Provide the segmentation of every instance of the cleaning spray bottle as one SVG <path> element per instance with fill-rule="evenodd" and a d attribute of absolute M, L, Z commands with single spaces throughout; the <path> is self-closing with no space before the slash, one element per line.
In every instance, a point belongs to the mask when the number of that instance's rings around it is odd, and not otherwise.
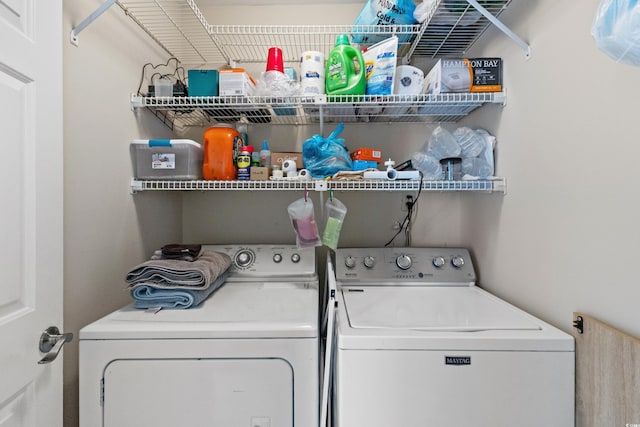
<path fill-rule="evenodd" d="M 342 34 L 337 37 L 335 46 L 328 56 L 325 75 L 325 90 L 328 95 L 365 95 L 366 81 L 364 61 L 362 53 L 356 48 L 350 45 L 347 34 Z"/>

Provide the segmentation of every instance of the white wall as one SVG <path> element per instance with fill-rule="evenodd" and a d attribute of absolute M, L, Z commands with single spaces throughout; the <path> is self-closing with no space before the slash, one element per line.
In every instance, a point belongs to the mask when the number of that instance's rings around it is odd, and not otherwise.
<path fill-rule="evenodd" d="M 573 311 L 582 311 L 636 336 L 640 336 L 640 324 L 637 313 L 640 291 L 635 266 L 639 253 L 640 235 L 639 231 L 640 199 L 636 183 L 640 150 L 637 140 L 638 113 L 640 109 L 640 87 L 637 83 L 639 68 L 616 63 L 596 47 L 590 32 L 598 0 L 575 2 L 541 0 L 537 1 L 514 1 L 504 15 L 505 21 L 532 46 L 533 57 L 526 61 L 521 50 L 505 36 L 492 30 L 483 41 L 484 50 L 476 51 L 478 55 L 504 57 L 508 105 L 500 112 L 483 110 L 469 117 L 468 122 L 475 126 L 484 126 L 498 136 L 498 173 L 507 178 L 508 195 L 500 198 L 477 195 L 463 199 L 462 243 L 472 246 L 482 282 L 486 288 L 563 329 L 570 331 Z"/>
<path fill-rule="evenodd" d="M 635 313 L 640 294 L 632 269 L 638 250 L 639 237 L 636 224 L 640 207 L 634 186 L 635 170 L 640 149 L 634 142 L 640 90 L 637 84 L 638 68 L 616 64 L 596 49 L 589 31 L 598 1 L 513 0 L 502 19 L 533 46 L 533 57 L 527 61 L 519 47 L 495 30 L 489 30 L 471 54 L 504 58 L 507 105 L 481 108 L 459 124 L 485 128 L 498 137 L 497 174 L 507 177 L 508 194 L 459 194 L 422 192 L 412 245 L 463 245 L 472 248 L 482 286 L 563 329 L 569 330 L 573 311 L 579 309 L 640 337 L 640 326 Z M 129 95 L 137 89 L 141 68 L 146 62 L 163 63 L 168 57 L 115 6 L 80 34 L 80 47 L 73 47 L 66 38 L 69 30 L 99 6 L 102 0 L 65 0 L 64 79 L 65 177 L 65 330 L 76 333 L 81 327 L 130 301 L 123 279 L 127 271 L 161 245 L 170 241 L 233 242 L 294 242 L 285 206 L 302 195 L 295 192 L 221 192 L 178 194 L 146 192 L 130 196 L 128 186 L 131 175 L 128 144 L 132 138 L 167 137 L 170 132 L 146 111 L 130 112 Z M 336 193 L 349 209 L 340 245 L 383 245 L 393 234 L 392 225 L 405 215 L 400 210 L 403 193 Z M 349 147 L 370 146 L 382 148 L 385 155 L 401 161 L 422 145 L 434 126 L 421 124 L 397 125 L 347 125 L 344 136 Z M 351 23 L 360 5 L 332 4 L 332 13 L 317 5 L 310 14 L 290 5 L 285 11 L 256 6 L 243 13 L 231 8 L 211 9 L 230 23 Z M 252 144 L 268 138 L 274 151 L 294 149 L 317 130 L 312 126 L 297 129 L 250 126 Z M 65 426 L 77 426 L 77 340 L 65 350 Z"/>
<path fill-rule="evenodd" d="M 64 68 L 64 276 L 64 328 L 75 335 L 74 341 L 64 349 L 64 426 L 77 426 L 78 350 L 78 329 L 130 301 L 124 282 L 124 276 L 130 268 L 147 258 L 161 242 L 180 238 L 180 198 L 178 194 L 129 194 L 131 171 L 128 148 L 131 138 L 170 137 L 170 132 L 154 117 L 143 111 L 135 114 L 130 110 L 129 95 L 137 90 L 142 66 L 148 62 L 163 63 L 168 59 L 131 20 L 125 16 L 118 6 L 114 6 L 79 35 L 79 47 L 71 46 L 69 39 L 70 30 L 102 4 L 101 0 L 64 0 L 63 64 Z"/>

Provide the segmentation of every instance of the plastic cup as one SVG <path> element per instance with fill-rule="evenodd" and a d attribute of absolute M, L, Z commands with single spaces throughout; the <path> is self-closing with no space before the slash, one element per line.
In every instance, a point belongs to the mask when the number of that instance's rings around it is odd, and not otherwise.
<path fill-rule="evenodd" d="M 282 52 L 281 48 L 275 47 L 270 47 L 268 53 L 266 71 L 278 71 L 284 73 L 284 68 Z"/>

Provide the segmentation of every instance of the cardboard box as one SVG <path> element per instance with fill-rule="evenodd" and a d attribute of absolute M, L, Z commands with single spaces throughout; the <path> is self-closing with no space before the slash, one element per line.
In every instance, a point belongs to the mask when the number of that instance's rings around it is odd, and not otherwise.
<path fill-rule="evenodd" d="M 288 160 L 290 159 L 296 162 L 297 169 L 302 169 L 303 165 L 302 152 L 271 152 L 271 162 L 272 166 L 276 165 L 282 167 L 283 160 Z"/>
<path fill-rule="evenodd" d="M 224 69 L 219 71 L 219 92 L 220 96 L 250 96 L 254 95 L 255 89 L 255 82 L 247 72 L 245 69 L 239 68 L 232 69 Z"/>
<path fill-rule="evenodd" d="M 268 180 L 270 175 L 269 172 L 270 168 L 266 167 L 256 166 L 252 166 L 250 169 L 250 180 L 254 181 L 255 180 Z"/>
<path fill-rule="evenodd" d="M 502 91 L 502 62 L 501 58 L 466 58 L 450 59 L 444 58 L 439 60 L 426 76 L 423 88 L 423 93 L 430 94 L 436 94 L 456 92 L 460 93 L 465 92 L 498 92 Z"/>
<path fill-rule="evenodd" d="M 359 160 L 375 162 L 380 162 L 382 158 L 380 150 L 376 150 L 371 148 L 359 148 L 355 150 L 350 154 L 352 160 Z"/>

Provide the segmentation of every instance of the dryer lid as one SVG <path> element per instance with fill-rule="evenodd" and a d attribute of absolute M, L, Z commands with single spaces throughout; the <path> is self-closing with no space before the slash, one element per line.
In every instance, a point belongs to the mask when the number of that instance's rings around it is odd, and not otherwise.
<path fill-rule="evenodd" d="M 130 305 L 114 312 L 80 330 L 80 339 L 180 339 L 221 338 L 281 338 L 318 337 L 317 317 L 318 297 L 317 282 L 299 283 L 272 283 L 252 282 L 250 283 L 227 283 L 216 291 L 206 300 L 196 308 L 153 311 L 136 309 Z"/>
<path fill-rule="evenodd" d="M 342 289 L 346 312 L 348 316 L 350 327 L 357 329 L 380 329 L 459 332 L 470 332 L 500 330 L 540 330 L 541 326 L 530 316 L 499 299 L 475 287 L 455 287 L 451 288 L 439 287 L 352 287 Z"/>

